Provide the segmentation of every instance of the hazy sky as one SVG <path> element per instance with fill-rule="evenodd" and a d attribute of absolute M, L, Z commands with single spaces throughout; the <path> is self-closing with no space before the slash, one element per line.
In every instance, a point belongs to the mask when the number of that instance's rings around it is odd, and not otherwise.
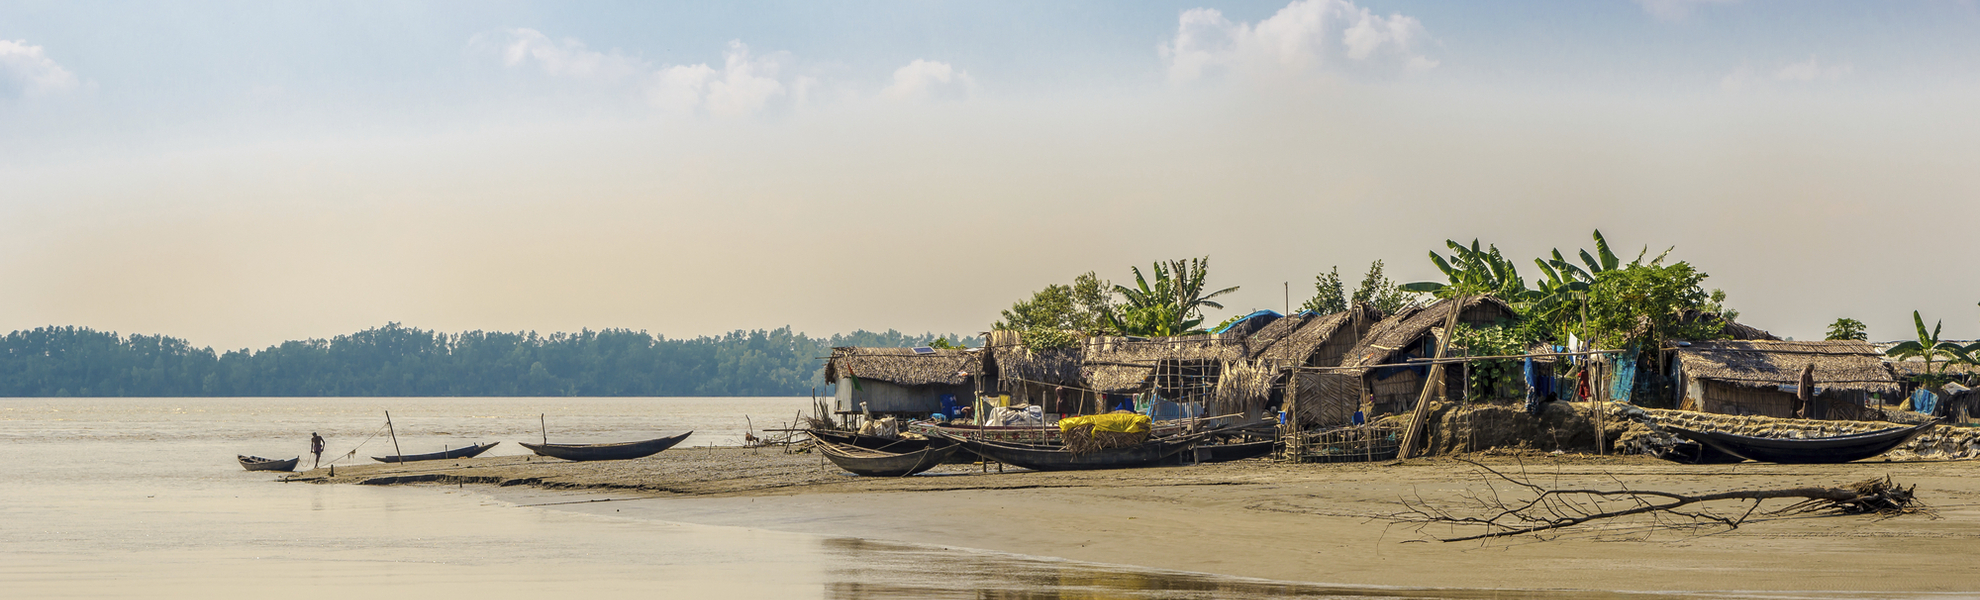
<path fill-rule="evenodd" d="M 394 321 L 447 331 L 631 327 L 676 337 L 788 325 L 816 335 L 857 329 L 980 332 L 1012 301 L 1088 270 L 1122 283 L 1130 265 L 1209 254 L 1214 285 L 1243 285 L 1220 314 L 1282 306 L 1285 281 L 1298 305 L 1318 272 L 1336 264 L 1352 282 L 1376 258 L 1401 282 L 1433 277 L 1426 254 L 1449 238 L 1485 240 L 1520 259 L 1586 247 L 1596 227 L 1622 248 L 1676 246 L 1756 326 L 1807 340 L 1840 315 L 1867 321 L 1873 339 L 1908 337 L 1914 308 L 1958 338 L 1980 337 L 1980 293 L 1971 232 L 1980 219 L 1980 9 L 1971 1 L 1874 2 L 1656 0 L 1510 3 L 1314 0 L 1295 2 L 286 3 L 0 2 L 0 331 L 55 324 L 177 336 L 227 349 L 341 334 Z"/>

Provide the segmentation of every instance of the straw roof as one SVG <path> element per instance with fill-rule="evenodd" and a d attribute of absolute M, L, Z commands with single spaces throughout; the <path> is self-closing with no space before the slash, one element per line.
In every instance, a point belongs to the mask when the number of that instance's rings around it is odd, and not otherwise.
<path fill-rule="evenodd" d="M 1380 312 L 1364 302 L 1347 310 L 1325 315 L 1296 315 L 1279 319 L 1251 336 L 1248 341 L 1251 351 L 1250 359 L 1304 363 L 1344 326 L 1351 325 L 1357 316 L 1365 322 L 1380 320 Z"/>
<path fill-rule="evenodd" d="M 1926 363 L 1921 360 L 1906 360 L 1902 361 L 1887 361 L 1886 364 L 1898 378 L 1908 378 L 1928 374 L 1937 374 L 1943 368 L 1944 374 L 1955 375 L 1968 375 L 1980 373 L 1980 366 L 1964 364 L 1948 364 L 1941 360 L 1933 362 L 1929 371 L 1926 367 Z"/>
<path fill-rule="evenodd" d="M 1459 299 L 1443 299 L 1429 305 L 1405 308 L 1377 323 L 1367 333 L 1343 358 L 1342 367 L 1369 368 L 1381 364 L 1398 352 L 1431 333 L 1433 328 L 1442 328 L 1452 310 L 1458 310 L 1472 314 L 1471 319 L 1460 315 L 1460 322 L 1489 317 L 1493 319 L 1509 319 L 1515 316 L 1511 307 L 1493 296 L 1474 296 L 1459 306 Z"/>
<path fill-rule="evenodd" d="M 826 367 L 825 378 L 828 383 L 836 383 L 841 376 L 854 377 L 871 381 L 881 381 L 907 386 L 930 385 L 959 385 L 967 382 L 969 377 L 981 372 L 981 359 L 979 350 L 935 349 L 933 353 L 920 354 L 909 348 L 868 348 L 836 347 Z"/>
<path fill-rule="evenodd" d="M 1013 330 L 997 330 L 989 332 L 987 348 L 996 367 L 998 377 L 1004 380 L 1024 381 L 1054 385 L 1078 386 L 1081 382 L 1081 350 L 1077 348 L 1033 352 L 1024 344 L 1020 332 Z"/>
<path fill-rule="evenodd" d="M 1227 363 L 1244 360 L 1248 354 L 1245 336 L 1233 334 L 1216 334 L 1138 339 L 1106 336 L 1089 337 L 1083 347 L 1083 378 L 1086 387 L 1104 393 L 1125 393 L 1140 390 L 1160 362 L 1184 362 Z"/>
<path fill-rule="evenodd" d="M 1690 346 L 1676 348 L 1677 360 L 1688 376 L 1697 379 L 1753 387 L 1770 387 L 1799 384 L 1800 369 L 1809 364 L 1815 365 L 1813 376 L 1818 388 L 1875 392 L 1898 392 L 1897 383 L 1875 350 L 1865 342 L 1849 340 L 1825 341 L 1774 341 L 1750 340 L 1692 342 Z"/>

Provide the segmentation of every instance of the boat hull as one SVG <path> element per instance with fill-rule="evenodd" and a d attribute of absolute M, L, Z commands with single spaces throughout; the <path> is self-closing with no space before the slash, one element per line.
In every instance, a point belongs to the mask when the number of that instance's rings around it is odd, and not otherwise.
<path fill-rule="evenodd" d="M 540 444 L 518 443 L 539 455 L 573 461 L 597 461 L 637 459 L 657 454 L 676 445 L 691 435 L 692 431 L 678 435 L 641 441 L 601 444 Z"/>
<path fill-rule="evenodd" d="M 1677 435 L 1735 456 L 1756 461 L 1786 464 L 1836 464 L 1871 458 L 1891 450 L 1933 427 L 1933 422 L 1910 427 L 1899 427 L 1855 435 L 1805 439 L 1762 438 L 1717 432 L 1704 432 L 1675 427 L 1666 427 Z"/>
<path fill-rule="evenodd" d="M 856 475 L 876 477 L 905 477 L 926 471 L 946 462 L 962 448 L 958 445 L 934 446 L 901 453 L 893 453 L 852 447 L 821 440 L 817 447 L 822 455 L 839 467 Z"/>
<path fill-rule="evenodd" d="M 373 457 L 374 460 L 385 463 L 397 463 L 449 459 L 470 458 L 478 455 L 499 444 L 499 442 L 475 445 L 434 453 L 411 455 L 402 455 L 378 457 Z"/>
<path fill-rule="evenodd" d="M 1256 441 L 1198 446 L 1198 462 L 1208 463 L 1225 462 L 1260 457 L 1270 454 L 1275 446 L 1275 442 L 1271 440 Z"/>
<path fill-rule="evenodd" d="M 299 461 L 300 457 L 283 460 L 271 459 L 253 456 L 237 455 L 237 459 L 243 468 L 249 471 L 267 471 L 288 472 L 294 470 Z"/>
<path fill-rule="evenodd" d="M 1135 446 L 1111 449 L 1076 455 L 1063 449 L 1047 445 L 1015 444 L 969 439 L 956 440 L 963 448 L 988 460 L 1039 471 L 1085 470 L 1135 468 L 1159 465 L 1196 443 L 1199 438 L 1192 436 L 1187 438 L 1173 438 L 1152 440 Z"/>

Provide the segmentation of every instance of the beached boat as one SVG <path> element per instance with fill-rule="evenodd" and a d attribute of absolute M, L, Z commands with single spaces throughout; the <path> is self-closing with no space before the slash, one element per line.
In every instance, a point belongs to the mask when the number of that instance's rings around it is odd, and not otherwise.
<path fill-rule="evenodd" d="M 963 448 L 988 460 L 1034 470 L 1043 471 L 1132 468 L 1158 465 L 1184 451 L 1201 440 L 1200 434 L 1155 439 L 1133 446 L 1103 450 L 1077 455 L 1057 445 L 998 442 L 966 438 L 956 440 Z"/>
<path fill-rule="evenodd" d="M 943 463 L 960 450 L 961 446 L 953 443 L 936 446 L 925 445 L 917 450 L 902 452 L 890 452 L 834 443 L 815 438 L 817 447 L 822 455 L 844 470 L 858 475 L 880 477 L 904 477 L 925 471 Z"/>
<path fill-rule="evenodd" d="M 1225 462 L 1259 457 L 1267 455 L 1273 451 L 1276 442 L 1272 440 L 1258 440 L 1218 444 L 1202 445 L 1197 447 L 1197 461 L 1204 463 Z"/>
<path fill-rule="evenodd" d="M 1754 437 L 1720 432 L 1696 431 L 1675 427 L 1665 427 L 1677 435 L 1735 456 L 1757 461 L 1790 464 L 1827 464 L 1842 463 L 1871 458 L 1885 453 L 1933 427 L 1934 422 L 1908 427 L 1899 427 L 1853 435 L 1799 439 Z"/>
<path fill-rule="evenodd" d="M 679 435 L 640 441 L 597 444 L 542 444 L 518 443 L 538 455 L 552 457 L 572 461 L 596 461 L 636 459 L 654 455 L 674 446 L 688 437 L 694 432 L 690 431 Z"/>
<path fill-rule="evenodd" d="M 1682 440 L 1668 448 L 1654 454 L 1657 458 L 1683 464 L 1729 464 L 1742 462 L 1747 459 L 1724 452 L 1711 446 L 1688 440 Z"/>
<path fill-rule="evenodd" d="M 931 447 L 942 447 L 955 444 L 950 439 L 936 437 L 920 439 L 902 438 L 892 438 L 860 434 L 856 432 L 813 428 L 804 431 L 816 441 L 825 442 L 846 446 L 897 453 L 913 452 Z"/>
<path fill-rule="evenodd" d="M 378 457 L 372 457 L 377 461 L 387 463 L 396 463 L 448 459 L 469 458 L 476 456 L 499 444 L 499 442 L 480 444 L 433 453 L 410 455 L 401 455 Z"/>
<path fill-rule="evenodd" d="M 953 439 L 976 439 L 1001 442 L 1036 444 L 1062 444 L 1061 430 L 1057 425 L 1029 426 L 936 425 L 931 423 L 915 422 L 908 425 L 908 431 L 931 437 L 945 437 Z M 1192 422 L 1188 420 L 1156 421 L 1151 428 L 1151 436 L 1161 437 L 1181 434 Z M 1198 420 L 1197 425 L 1207 424 L 1209 420 Z"/>
<path fill-rule="evenodd" d="M 252 471 L 293 471 L 299 461 L 300 457 L 283 460 L 271 459 L 255 456 L 237 455 L 238 461 L 245 470 Z"/>

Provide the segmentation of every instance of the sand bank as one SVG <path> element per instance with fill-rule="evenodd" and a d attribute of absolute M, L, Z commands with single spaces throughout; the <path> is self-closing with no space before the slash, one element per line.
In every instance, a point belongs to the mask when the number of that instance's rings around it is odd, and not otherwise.
<path fill-rule="evenodd" d="M 1454 504 L 1463 489 L 1483 489 L 1473 466 L 1444 457 L 1395 463 L 1287 465 L 1263 461 L 1096 472 L 1046 473 L 947 466 L 922 476 L 896 479 L 853 478 L 810 454 L 787 455 L 775 450 L 685 448 L 633 462 L 575 463 L 516 456 L 400 465 L 367 465 L 297 474 L 295 481 L 384 484 L 485 484 L 511 487 L 509 495 L 532 504 L 565 501 L 559 508 L 643 518 L 881 539 L 1279 580 L 1415 587 L 1636 590 L 1814 590 L 1884 592 L 1980 592 L 1980 463 L 1971 461 L 1871 462 L 1840 465 L 1677 465 L 1646 458 L 1538 454 L 1473 456 L 1503 469 L 1525 469 L 1550 485 L 1654 489 L 1683 492 L 1841 484 L 1888 475 L 1916 489 L 1938 516 L 1757 518 L 1737 530 L 1705 536 L 1665 530 L 1576 535 L 1551 541 L 1420 542 L 1428 536 L 1380 519 L 1401 509 L 1401 496 Z"/>

